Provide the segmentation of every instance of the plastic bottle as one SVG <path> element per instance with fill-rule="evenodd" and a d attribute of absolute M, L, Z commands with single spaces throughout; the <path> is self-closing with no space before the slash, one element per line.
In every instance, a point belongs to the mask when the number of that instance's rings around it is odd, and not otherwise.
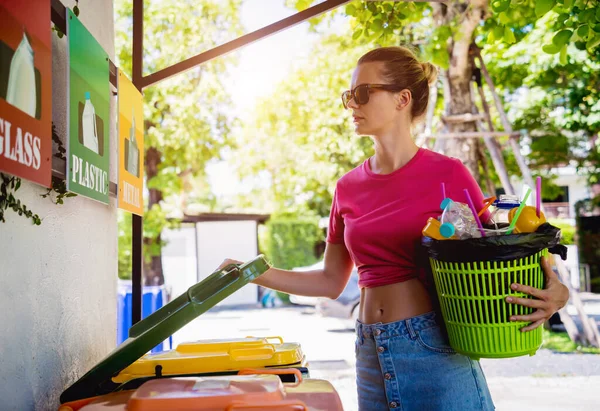
<path fill-rule="evenodd" d="M 448 198 L 442 202 L 441 208 L 444 210 L 441 217 L 440 234 L 446 238 L 455 238 L 460 239 L 477 238 L 482 237 L 470 208 L 465 204 L 456 202 Z"/>
<path fill-rule="evenodd" d="M 139 178 L 139 150 L 135 134 L 136 134 L 135 123 L 135 116 L 132 111 L 132 123 L 130 131 L 129 145 L 128 156 L 128 166 L 127 168 L 130 173 Z"/>
<path fill-rule="evenodd" d="M 85 95 L 85 99 L 86 99 L 82 117 L 83 141 L 84 146 L 98 154 L 99 154 L 95 109 L 90 99 L 90 93 L 86 91 Z"/>
<path fill-rule="evenodd" d="M 23 37 L 11 60 L 7 89 L 6 101 L 31 116 L 35 118 L 37 103 L 36 86 L 34 62 L 34 52 L 24 32 Z"/>
<path fill-rule="evenodd" d="M 422 232 L 423 236 L 426 236 L 438 240 L 446 240 L 449 239 L 441 235 L 440 230 L 441 224 L 436 218 L 430 217 L 427 222 L 426 226 L 423 228 Z"/>
<path fill-rule="evenodd" d="M 494 212 L 491 214 L 489 222 L 495 225 L 497 229 L 509 224 L 510 223 L 509 212 L 520 205 L 520 200 L 518 196 L 512 195 L 500 195 L 498 200 L 493 204 L 495 208 Z"/>

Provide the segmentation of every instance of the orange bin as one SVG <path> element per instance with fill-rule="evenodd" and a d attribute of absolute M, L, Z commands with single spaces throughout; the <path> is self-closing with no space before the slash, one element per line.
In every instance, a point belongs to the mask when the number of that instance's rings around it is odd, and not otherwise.
<path fill-rule="evenodd" d="M 328 381 L 316 379 L 303 379 L 299 370 L 293 369 L 264 370 L 243 370 L 235 376 L 165 378 L 147 381 L 137 389 L 113 393 L 88 399 L 83 402 L 64 403 L 58 411 L 160 411 L 164 410 L 181 411 L 209 411 L 258 410 L 283 411 L 296 410 L 300 411 L 321 410 L 334 411 L 343 410 L 339 395 Z M 283 383 L 280 374 L 295 374 L 297 383 Z"/>

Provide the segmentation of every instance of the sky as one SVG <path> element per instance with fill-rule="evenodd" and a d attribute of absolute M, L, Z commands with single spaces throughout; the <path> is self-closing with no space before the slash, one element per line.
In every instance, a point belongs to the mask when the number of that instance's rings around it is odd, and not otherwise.
<path fill-rule="evenodd" d="M 234 112 L 237 117 L 243 120 L 248 119 L 257 100 L 272 93 L 276 85 L 289 75 L 295 62 L 308 56 L 312 45 L 318 36 L 309 32 L 309 23 L 305 22 L 244 47 L 237 53 L 238 65 L 231 68 L 229 74 L 231 78 L 227 88 L 234 102 Z M 241 20 L 247 34 L 296 13 L 295 10 L 285 7 L 285 0 L 245 0 L 241 10 Z M 225 161 L 211 163 L 207 168 L 208 178 L 213 192 L 217 197 L 232 195 L 236 193 L 246 191 L 238 180 L 232 167 Z"/>

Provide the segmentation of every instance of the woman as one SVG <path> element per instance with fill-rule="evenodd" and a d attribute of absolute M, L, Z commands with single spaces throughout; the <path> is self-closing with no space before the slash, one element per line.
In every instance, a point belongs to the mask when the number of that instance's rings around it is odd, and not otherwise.
<path fill-rule="evenodd" d="M 431 291 L 431 280 L 424 274 L 428 271 L 418 261 L 421 232 L 428 218 L 440 215 L 440 185 L 445 182 L 447 196 L 461 202 L 466 187 L 479 208 L 483 206 L 483 194 L 465 166 L 459 161 L 416 146 L 411 135 L 413 124 L 426 113 L 430 86 L 438 72 L 432 64 L 419 62 L 412 52 L 400 46 L 374 49 L 361 57 L 353 74 L 351 88 L 342 95 L 344 107 L 352 110 L 356 134 L 371 136 L 375 145 L 375 155 L 342 177 L 337 183 L 332 206 L 323 269 L 306 272 L 296 272 L 272 268 L 254 282 L 259 285 L 291 294 L 337 298 L 344 289 L 354 264 L 358 267 L 361 292 L 360 311 L 357 324 L 356 356 L 357 384 L 360 410 L 402 409 L 407 410 L 493 410 L 494 406 L 479 362 L 457 353 L 450 347 L 439 316 L 435 310 L 436 296 Z M 512 287 L 539 298 L 535 300 L 515 298 L 509 302 L 537 308 L 533 314 L 511 319 L 532 322 L 522 331 L 529 331 L 539 326 L 566 303 L 569 294 L 545 261 L 541 264 L 547 277 L 546 290 L 536 290 L 519 284 Z"/>

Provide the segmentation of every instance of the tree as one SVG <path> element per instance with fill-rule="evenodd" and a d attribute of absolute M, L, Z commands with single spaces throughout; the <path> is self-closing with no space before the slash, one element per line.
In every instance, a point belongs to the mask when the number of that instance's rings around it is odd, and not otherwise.
<path fill-rule="evenodd" d="M 146 284 L 163 284 L 161 249 L 163 244 L 160 234 L 168 224 L 167 215 L 168 207 L 181 192 L 183 186 L 205 178 L 205 164 L 210 160 L 219 157 L 221 148 L 231 145 L 230 129 L 231 119 L 226 115 L 230 99 L 224 91 L 222 74 L 232 58 L 228 57 L 214 60 L 180 75 L 144 90 L 144 107 L 146 154 L 145 173 L 148 188 L 147 209 L 144 216 L 144 275 Z M 241 32 L 238 9 L 242 0 L 169 1 L 145 2 L 144 17 L 144 74 L 154 72 L 239 36 Z M 132 60 L 131 51 L 132 10 L 130 1 L 118 0 L 115 4 L 116 26 L 116 47 L 119 67 L 131 77 Z"/>
<path fill-rule="evenodd" d="M 550 42 L 539 44 L 546 53 L 560 53 L 563 64 L 566 60 L 567 44 L 572 41 L 578 48 L 587 50 L 592 55 L 596 55 L 600 41 L 600 6 L 597 0 L 493 0 L 490 7 L 487 0 L 451 1 L 444 3 L 379 2 L 355 1 L 346 6 L 345 14 L 352 17 L 352 24 L 355 28 L 352 39 L 357 40 L 363 37 L 377 44 L 389 43 L 391 37 L 393 42 L 420 46 L 422 52 L 443 68 L 445 115 L 470 113 L 472 106 L 470 87 L 473 70 L 473 61 L 470 51 L 474 45 L 482 47 L 487 43 L 492 44 L 499 41 L 509 44 L 515 43 L 525 37 L 539 18 L 550 13 L 558 14 L 549 30 L 555 33 Z M 478 164 L 482 159 L 479 139 L 452 139 L 446 145 L 446 154 L 462 159 L 476 178 L 480 176 Z M 464 123 L 454 126 L 454 132 L 475 131 L 475 123 Z M 307 0 L 287 1 L 301 10 L 314 2 Z"/>
<path fill-rule="evenodd" d="M 328 216 L 335 181 L 367 156 L 372 154 L 372 142 L 367 139 L 355 137 L 351 126 L 350 115 L 344 110 L 339 96 L 349 85 L 352 71 L 358 57 L 367 50 L 367 46 L 354 42 L 349 37 L 334 35 L 323 39 L 314 49 L 308 61 L 302 62 L 286 80 L 278 84 L 272 95 L 259 101 L 256 106 L 254 118 L 245 125 L 238 141 L 238 153 L 233 157 L 239 159 L 237 166 L 240 177 L 259 176 L 267 184 L 260 185 L 249 194 L 240 197 L 240 206 L 246 208 L 258 208 L 265 212 L 284 211 L 288 213 Z"/>
<path fill-rule="evenodd" d="M 538 46 L 554 36 L 551 30 L 558 16 L 552 13 L 537 22 L 528 35 L 519 42 L 511 45 L 499 44 L 489 47 L 486 54 L 490 73 L 497 81 L 505 95 L 511 96 L 507 105 L 513 118 L 515 128 L 525 130 L 531 140 L 529 162 L 531 167 L 540 171 L 569 164 L 577 164 L 581 172 L 587 175 L 590 185 L 600 182 L 600 166 L 597 141 L 600 127 L 600 63 L 597 56 L 579 48 L 574 42 L 564 46 L 568 49 L 566 62 L 558 53 L 546 54 Z"/>

